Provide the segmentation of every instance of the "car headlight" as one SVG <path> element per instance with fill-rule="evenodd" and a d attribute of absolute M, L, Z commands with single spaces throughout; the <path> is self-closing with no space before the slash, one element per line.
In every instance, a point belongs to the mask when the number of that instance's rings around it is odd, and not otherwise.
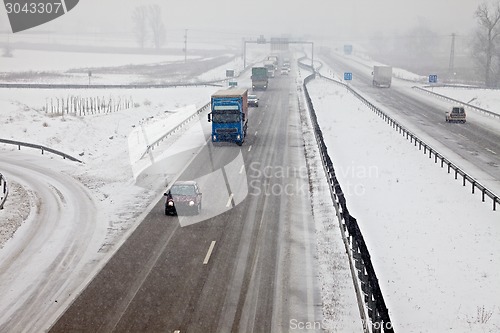
<path fill-rule="evenodd" d="M 172 201 L 170 201 L 166 204 L 170 207 L 174 206 L 174 202 Z"/>
<path fill-rule="evenodd" d="M 189 206 L 194 206 L 195 202 L 194 204 L 194 201 L 189 201 Z"/>
<path fill-rule="evenodd" d="M 238 141 L 241 137 L 240 135 L 237 135 L 237 136 Z"/>

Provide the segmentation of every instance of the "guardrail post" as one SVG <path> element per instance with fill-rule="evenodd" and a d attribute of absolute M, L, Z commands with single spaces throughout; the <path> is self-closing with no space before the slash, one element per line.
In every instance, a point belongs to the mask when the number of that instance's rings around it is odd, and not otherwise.
<path fill-rule="evenodd" d="M 3 208 L 5 202 L 7 198 L 7 182 L 1 173 L 0 174 L 0 186 L 2 189 L 2 191 L 0 197 L 0 210 L 3 210 L 4 206 Z"/>

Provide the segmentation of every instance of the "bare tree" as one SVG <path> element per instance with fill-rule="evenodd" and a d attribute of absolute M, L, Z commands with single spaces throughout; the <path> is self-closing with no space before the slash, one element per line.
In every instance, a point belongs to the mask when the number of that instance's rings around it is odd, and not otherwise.
<path fill-rule="evenodd" d="M 495 85 L 497 83 L 493 79 L 494 73 L 498 70 L 495 55 L 496 57 L 495 51 L 498 37 L 500 36 L 500 2 L 497 2 L 492 12 L 486 3 L 481 4 L 477 9 L 475 13 L 475 16 L 478 20 L 479 25 L 474 42 L 473 55 L 477 62 L 484 71 L 484 81 L 486 86 L 490 87 Z"/>
<path fill-rule="evenodd" d="M 147 27 L 148 19 L 148 11 L 146 6 L 139 6 L 134 9 L 132 17 L 134 22 L 136 39 L 141 48 L 144 48 L 148 35 Z"/>
<path fill-rule="evenodd" d="M 154 47 L 158 49 L 162 46 L 165 40 L 165 27 L 162 20 L 161 9 L 159 5 L 150 5 L 148 8 L 148 19 L 149 25 L 151 29 Z"/>

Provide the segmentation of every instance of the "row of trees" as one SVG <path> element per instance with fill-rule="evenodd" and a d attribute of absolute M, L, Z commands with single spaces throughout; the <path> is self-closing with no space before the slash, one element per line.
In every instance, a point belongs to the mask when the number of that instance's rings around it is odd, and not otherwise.
<path fill-rule="evenodd" d="M 160 5 L 151 5 L 147 6 L 143 5 L 135 8 L 132 17 L 133 19 L 136 37 L 138 43 L 143 49 L 150 41 L 157 50 L 164 44 L 166 36 L 165 26 L 162 17 Z"/>

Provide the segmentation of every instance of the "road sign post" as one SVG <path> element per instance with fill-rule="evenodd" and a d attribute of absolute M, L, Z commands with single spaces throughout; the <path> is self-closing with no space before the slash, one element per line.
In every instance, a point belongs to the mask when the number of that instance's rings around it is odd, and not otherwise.
<path fill-rule="evenodd" d="M 438 76 L 434 74 L 430 74 L 432 75 L 429 75 L 429 82 L 431 85 L 431 91 L 433 91 L 433 85 L 431 84 L 435 83 L 434 84 L 438 82 Z"/>

